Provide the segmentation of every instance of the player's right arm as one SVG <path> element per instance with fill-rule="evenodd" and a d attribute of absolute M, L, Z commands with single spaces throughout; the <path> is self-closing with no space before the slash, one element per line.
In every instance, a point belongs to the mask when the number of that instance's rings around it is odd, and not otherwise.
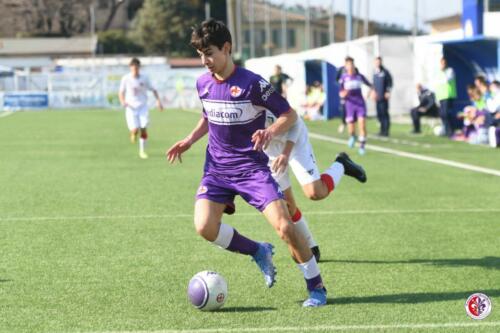
<path fill-rule="evenodd" d="M 181 155 L 191 147 L 191 145 L 198 141 L 201 138 L 208 133 L 208 119 L 202 116 L 198 123 L 191 133 L 184 139 L 175 143 L 172 147 L 170 147 L 166 153 L 167 158 L 170 163 L 174 163 L 177 158 L 182 164 Z"/>
<path fill-rule="evenodd" d="M 118 95 L 119 97 L 120 103 L 123 107 L 127 107 L 127 105 L 125 99 L 125 91 L 126 85 L 125 80 L 126 80 L 124 76 L 121 81 Z"/>

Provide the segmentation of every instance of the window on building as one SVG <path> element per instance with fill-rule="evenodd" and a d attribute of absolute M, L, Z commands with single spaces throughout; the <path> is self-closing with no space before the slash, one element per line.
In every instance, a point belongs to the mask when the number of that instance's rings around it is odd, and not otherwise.
<path fill-rule="evenodd" d="M 314 48 L 318 46 L 319 46 L 319 35 L 318 31 L 314 30 L 313 29 L 312 36 L 312 43 L 310 43 L 310 46 Z"/>
<path fill-rule="evenodd" d="M 250 44 L 250 31 L 248 30 L 244 30 L 243 34 L 244 36 L 243 35 L 244 43 L 246 44 Z"/>
<path fill-rule="evenodd" d="M 259 31 L 258 29 L 258 41 L 256 41 L 260 44 L 262 44 L 266 43 L 266 31 L 264 29 L 260 29 Z"/>
<path fill-rule="evenodd" d="M 500 11 L 500 0 L 489 0 L 488 3 L 488 11 L 494 12 L 499 11 Z"/>
<path fill-rule="evenodd" d="M 329 43 L 329 34 L 326 32 L 321 32 L 321 38 L 320 36 L 321 42 L 320 46 L 328 45 Z"/>
<path fill-rule="evenodd" d="M 273 29 L 272 32 L 272 42 L 276 48 L 281 46 L 281 30 L 275 29 Z"/>
<path fill-rule="evenodd" d="M 290 48 L 295 48 L 296 46 L 296 34 L 294 29 L 287 29 L 287 47 Z"/>

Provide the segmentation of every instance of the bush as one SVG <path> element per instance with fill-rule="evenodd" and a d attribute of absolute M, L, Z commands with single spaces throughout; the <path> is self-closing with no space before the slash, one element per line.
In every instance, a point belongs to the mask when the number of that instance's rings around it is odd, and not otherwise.
<path fill-rule="evenodd" d="M 120 30 L 107 30 L 109 31 L 99 32 L 98 35 L 98 47 L 99 53 L 110 54 L 128 54 L 130 53 L 135 54 L 143 52 L 143 48 L 128 37 L 124 31 Z"/>

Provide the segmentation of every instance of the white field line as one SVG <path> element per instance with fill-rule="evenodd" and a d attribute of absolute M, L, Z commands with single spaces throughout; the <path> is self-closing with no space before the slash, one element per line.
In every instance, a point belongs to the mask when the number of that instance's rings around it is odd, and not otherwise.
<path fill-rule="evenodd" d="M 496 176 L 500 176 L 500 170 L 486 168 L 449 160 L 427 156 L 419 154 L 411 153 L 393 149 L 383 147 L 369 144 L 365 149 L 379 152 L 386 153 L 402 157 L 425 161 L 467 170 Z M 347 144 L 347 140 L 340 139 L 324 135 L 313 133 L 309 133 L 309 136 L 316 139 L 340 144 Z"/>
<path fill-rule="evenodd" d="M 15 113 L 13 112 L 15 111 L 8 110 L 0 112 L 0 118 L 6 117 L 11 115 Z"/>
<path fill-rule="evenodd" d="M 415 147 L 431 148 L 434 146 L 433 145 L 426 143 L 420 143 L 415 141 L 407 140 L 402 139 L 402 140 L 394 138 L 383 137 L 379 137 L 374 135 L 368 135 L 367 137 L 372 140 L 378 141 L 387 142 L 398 144 L 407 145 Z M 446 146 L 448 147 L 452 145 L 440 145 L 440 147 Z"/>
<path fill-rule="evenodd" d="M 379 331 L 404 329 L 419 330 L 434 330 L 439 329 L 443 330 L 462 328 L 500 327 L 500 321 L 490 322 L 471 322 L 460 323 L 433 323 L 411 324 L 375 325 L 327 325 L 303 327 L 271 327 L 237 328 L 224 328 L 202 329 L 188 329 L 174 330 L 172 329 L 149 331 L 144 330 L 140 331 L 115 331 L 93 332 L 94 333 L 190 333 L 229 333 L 252 332 L 306 332 L 323 331 L 327 332 L 338 331 Z"/>
<path fill-rule="evenodd" d="M 486 209 L 476 208 L 459 208 L 457 209 L 452 208 L 448 209 L 420 209 L 398 210 L 354 210 L 332 211 L 306 211 L 302 213 L 307 216 L 312 215 L 362 215 L 397 214 L 428 214 L 451 213 L 500 213 L 500 209 L 490 208 Z M 178 214 L 160 214 L 138 215 L 95 215 L 73 216 L 43 216 L 21 217 L 0 217 L 0 222 L 5 221 L 37 221 L 74 220 L 100 220 L 123 219 L 159 219 L 192 218 L 194 213 L 180 213 Z M 250 217 L 257 216 L 261 216 L 262 214 L 258 212 L 243 212 L 237 214 L 238 217 L 242 217 L 246 216 Z"/>

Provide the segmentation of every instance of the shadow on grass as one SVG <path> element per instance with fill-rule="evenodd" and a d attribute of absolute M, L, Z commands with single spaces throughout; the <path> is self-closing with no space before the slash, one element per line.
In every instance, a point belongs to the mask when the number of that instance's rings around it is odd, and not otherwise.
<path fill-rule="evenodd" d="M 500 257 L 494 257 L 488 256 L 488 257 L 469 259 L 464 258 L 460 259 L 413 259 L 401 261 L 394 261 L 360 260 L 331 260 L 329 259 L 321 260 L 321 263 L 337 263 L 360 264 L 428 264 L 440 266 L 449 266 L 453 267 L 462 266 L 472 266 L 485 268 L 490 269 L 500 269 Z"/>
<path fill-rule="evenodd" d="M 445 301 L 452 301 L 457 300 L 465 302 L 470 295 L 477 292 L 483 293 L 490 297 L 500 297 L 500 290 L 480 290 L 474 290 L 459 292 L 420 293 L 407 293 L 384 295 L 380 295 L 356 297 L 350 297 L 328 298 L 327 303 L 335 305 L 364 304 L 370 303 L 387 304 L 410 304 L 427 303 Z"/>
<path fill-rule="evenodd" d="M 271 307 L 258 307 L 252 306 L 246 307 L 242 306 L 239 306 L 235 307 L 225 307 L 221 309 L 216 311 L 217 312 L 256 312 L 271 311 L 275 311 L 278 309 Z"/>
<path fill-rule="evenodd" d="M 0 283 L 10 282 L 13 280 L 9 279 L 0 279 Z"/>

